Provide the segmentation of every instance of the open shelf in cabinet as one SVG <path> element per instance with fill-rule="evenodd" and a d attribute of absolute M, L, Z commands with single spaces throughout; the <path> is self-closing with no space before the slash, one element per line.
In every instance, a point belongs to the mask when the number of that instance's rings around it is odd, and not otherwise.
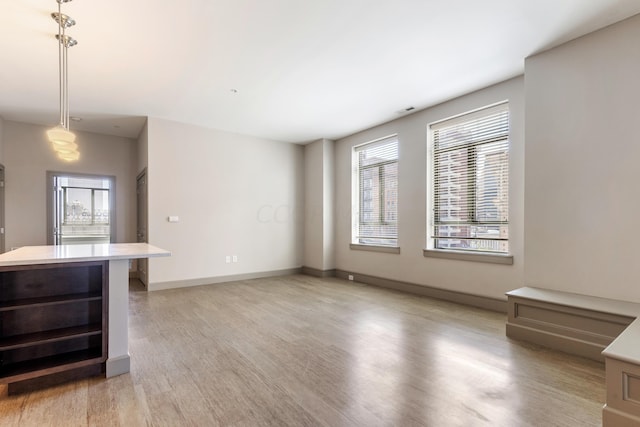
<path fill-rule="evenodd" d="M 84 325 L 73 327 L 44 331 L 21 335 L 12 336 L 0 339 L 0 352 L 26 347 L 79 338 L 87 336 L 98 335 L 102 333 L 101 324 L 96 324 Z"/>
<path fill-rule="evenodd" d="M 108 269 L 107 261 L 0 267 L 0 383 L 16 384 L 27 380 L 30 384 L 40 377 L 63 378 L 64 371 L 104 363 L 107 357 Z"/>
<path fill-rule="evenodd" d="M 51 305 L 66 304 L 78 302 L 98 300 L 102 299 L 102 294 L 98 292 L 93 292 L 89 293 L 81 293 L 65 295 L 61 295 L 42 297 L 19 299 L 7 302 L 0 303 L 0 312 L 22 309 L 31 309 Z"/>
<path fill-rule="evenodd" d="M 102 362 L 103 358 L 100 349 L 89 349 L 66 353 L 20 362 L 6 366 L 0 367 L 0 378 L 3 382 L 8 383 L 31 379 L 36 377 L 58 373 L 64 371 Z"/>

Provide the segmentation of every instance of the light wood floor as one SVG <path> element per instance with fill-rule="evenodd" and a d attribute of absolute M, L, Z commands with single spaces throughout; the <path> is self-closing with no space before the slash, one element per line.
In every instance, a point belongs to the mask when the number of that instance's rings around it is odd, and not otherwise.
<path fill-rule="evenodd" d="M 599 426 L 604 395 L 604 368 L 602 364 L 506 339 L 505 334 L 505 315 L 338 280 L 298 275 L 149 293 L 131 288 L 130 346 L 132 373 L 109 379 L 95 378 L 19 396 L 0 396 L 0 426 L 146 426 L 441 426 Z"/>

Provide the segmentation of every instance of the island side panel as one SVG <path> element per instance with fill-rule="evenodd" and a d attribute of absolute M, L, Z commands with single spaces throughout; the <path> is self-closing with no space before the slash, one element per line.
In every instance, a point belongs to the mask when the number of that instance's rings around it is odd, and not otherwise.
<path fill-rule="evenodd" d="M 108 378 L 130 372 L 130 358 L 128 346 L 128 316 L 129 260 L 124 259 L 122 260 L 109 260 L 109 287 L 108 291 L 109 299 L 108 307 L 109 314 L 108 319 L 109 323 L 108 332 L 108 357 L 106 363 L 106 377 Z"/>

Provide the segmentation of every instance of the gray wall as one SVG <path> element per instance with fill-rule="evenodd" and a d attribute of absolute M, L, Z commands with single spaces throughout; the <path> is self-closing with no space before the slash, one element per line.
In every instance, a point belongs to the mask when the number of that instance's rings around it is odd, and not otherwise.
<path fill-rule="evenodd" d="M 422 111 L 364 131 L 337 141 L 335 154 L 336 184 L 336 268 L 343 270 L 478 295 L 504 299 L 504 292 L 521 286 L 523 282 L 524 249 L 524 77 L 518 77 Z M 510 248 L 515 260 L 512 266 L 430 258 L 423 257 L 422 251 L 426 244 L 426 201 L 427 127 L 429 123 L 504 100 L 509 100 L 511 114 L 510 189 Z M 399 135 L 399 195 L 398 210 L 400 254 L 377 253 L 348 249 L 351 238 L 351 178 L 352 172 L 351 159 L 353 147 L 395 133 Z"/>
<path fill-rule="evenodd" d="M 304 146 L 304 157 L 305 163 L 304 167 L 305 181 L 304 198 L 305 202 L 304 231 L 304 252 L 303 265 L 323 271 L 324 242 L 323 235 L 323 181 L 324 177 L 323 164 L 323 140 L 319 140 Z"/>
<path fill-rule="evenodd" d="M 149 280 L 151 289 L 168 282 L 195 280 L 295 268 L 302 266 L 304 225 L 304 159 L 302 146 L 246 136 L 153 118 L 148 118 L 149 242 L 171 251 L 172 257 L 150 259 Z M 226 255 L 238 255 L 238 263 L 225 263 Z M 181 221 L 169 224 L 167 217 L 171 215 L 178 216 Z"/>
<path fill-rule="evenodd" d="M 640 90 L 640 15 L 525 60 L 526 62 L 526 166 L 525 281 L 527 285 L 640 302 L 640 288 L 637 283 L 640 276 L 640 246 L 637 235 L 640 200 L 638 185 L 640 181 L 640 139 L 638 130 Z"/>
<path fill-rule="evenodd" d="M 45 170 L 117 175 L 118 190 L 118 241 L 135 241 L 135 174 L 147 165 L 149 169 L 149 233 L 151 243 L 173 251 L 173 257 L 150 260 L 150 280 L 156 283 L 288 269 L 306 265 L 320 269 L 333 268 L 495 298 L 523 284 L 640 302 L 640 288 L 633 283 L 640 277 L 639 246 L 634 238 L 640 202 L 636 188 L 640 181 L 637 102 L 640 97 L 640 48 L 640 15 L 527 59 L 524 77 L 519 77 L 347 137 L 329 146 L 325 140 L 304 147 L 150 118 L 138 141 L 79 132 L 82 160 L 78 163 L 62 163 L 56 159 L 44 137 L 45 127 L 0 120 L 0 161 L 6 165 L 7 247 L 45 243 Z M 514 265 L 508 266 L 422 257 L 426 236 L 426 139 L 428 123 L 507 99 L 511 110 L 510 233 Z M 353 146 L 397 132 L 400 143 L 399 200 L 399 255 L 351 250 L 351 154 Z M 225 264 L 225 255 L 238 255 L 239 263 Z M 179 215 L 180 223 L 167 223 L 167 215 Z"/>
<path fill-rule="evenodd" d="M 76 132 L 81 157 L 78 162 L 65 162 L 58 159 L 46 138 L 47 127 L 8 121 L 4 121 L 4 159 L 6 182 L 5 194 L 6 218 L 6 248 L 34 245 L 43 245 L 47 243 L 46 192 L 46 172 L 51 171 L 108 175 L 114 175 L 116 179 L 116 214 L 117 218 L 116 242 L 135 242 L 135 188 L 136 142 L 130 139 L 83 132 Z"/>
<path fill-rule="evenodd" d="M 324 173 L 323 178 L 323 270 L 330 270 L 335 268 L 335 142 L 324 138 L 323 143 L 323 169 Z"/>
<path fill-rule="evenodd" d="M 330 270 L 335 267 L 334 224 L 335 220 L 334 205 L 335 192 L 334 147 L 334 142 L 326 139 L 322 139 L 306 145 L 304 150 L 305 158 L 305 190 L 304 194 L 305 202 L 304 266 L 322 270 Z"/>

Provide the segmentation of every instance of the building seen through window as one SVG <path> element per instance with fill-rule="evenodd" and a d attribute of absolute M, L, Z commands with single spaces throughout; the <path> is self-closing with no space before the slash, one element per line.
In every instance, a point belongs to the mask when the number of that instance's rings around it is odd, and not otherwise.
<path fill-rule="evenodd" d="M 357 221 L 354 233 L 354 243 L 366 245 L 397 246 L 398 166 L 398 142 L 396 136 L 354 148 L 357 166 L 356 178 L 358 183 L 358 206 Z"/>
<path fill-rule="evenodd" d="M 432 138 L 432 200 L 431 237 L 434 249 L 444 249 L 487 252 L 509 253 L 508 205 L 509 193 L 509 115 L 506 103 L 495 107 L 431 126 Z"/>

